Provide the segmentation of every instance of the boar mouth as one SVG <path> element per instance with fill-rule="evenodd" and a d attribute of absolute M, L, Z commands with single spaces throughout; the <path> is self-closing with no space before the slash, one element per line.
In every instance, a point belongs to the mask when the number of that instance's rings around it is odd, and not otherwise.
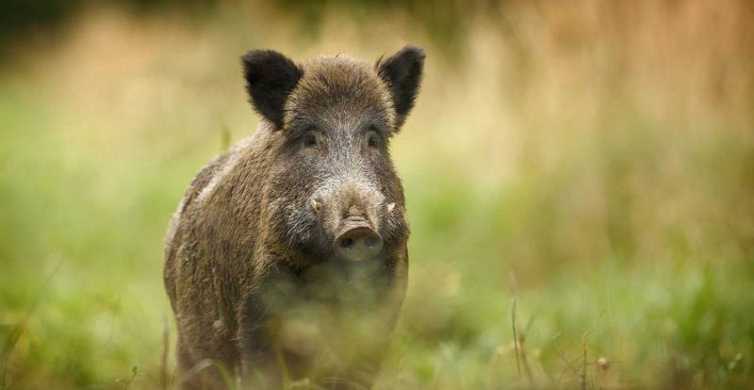
<path fill-rule="evenodd" d="M 353 307 L 370 307 L 380 301 L 390 284 L 389 275 L 389 268 L 377 261 L 370 261 L 355 263 L 350 261 L 344 264 L 335 262 L 323 263 L 309 267 L 300 274 L 298 278 L 302 295 L 307 303 Z"/>

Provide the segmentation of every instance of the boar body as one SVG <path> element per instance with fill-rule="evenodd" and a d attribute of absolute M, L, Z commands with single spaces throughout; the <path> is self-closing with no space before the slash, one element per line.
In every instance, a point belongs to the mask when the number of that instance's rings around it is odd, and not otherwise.
<path fill-rule="evenodd" d="M 409 234 L 402 186 L 389 157 L 389 139 L 398 132 L 413 104 L 420 81 L 424 55 L 420 49 L 408 47 L 373 67 L 343 56 L 321 58 L 299 65 L 274 51 L 252 51 L 242 58 L 251 104 L 263 117 L 256 132 L 204 167 L 190 185 L 170 224 L 165 253 L 164 279 L 178 328 L 177 352 L 178 380 L 183 388 L 225 388 L 238 379 L 245 387 L 276 388 L 289 381 L 307 378 L 326 388 L 358 388 L 371 386 L 398 315 L 406 289 L 408 258 L 406 246 Z"/>

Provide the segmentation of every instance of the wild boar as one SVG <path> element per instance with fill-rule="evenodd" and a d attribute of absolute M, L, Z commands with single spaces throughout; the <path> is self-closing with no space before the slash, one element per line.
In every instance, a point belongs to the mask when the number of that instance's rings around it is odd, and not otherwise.
<path fill-rule="evenodd" d="M 183 388 L 226 388 L 231 380 L 252 388 L 275 388 L 303 379 L 326 388 L 370 388 L 377 373 L 406 292 L 408 260 L 407 243 L 409 235 L 402 184 L 395 171 L 389 152 L 390 139 L 400 130 L 414 104 L 421 80 L 425 55 L 421 48 L 408 46 L 373 66 L 342 55 L 318 58 L 299 64 L 273 50 L 252 50 L 242 57 L 243 73 L 251 104 L 261 117 L 257 131 L 205 166 L 193 180 L 170 223 L 165 250 L 164 283 L 176 318 L 178 380 Z"/>

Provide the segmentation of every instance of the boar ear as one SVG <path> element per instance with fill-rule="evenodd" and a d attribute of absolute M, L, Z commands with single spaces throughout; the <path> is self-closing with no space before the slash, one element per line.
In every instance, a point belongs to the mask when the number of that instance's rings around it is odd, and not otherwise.
<path fill-rule="evenodd" d="M 376 69 L 380 77 L 388 84 L 396 113 L 396 128 L 400 127 L 403 123 L 414 104 L 415 98 L 418 92 L 422 76 L 423 66 L 425 55 L 423 49 L 413 46 L 406 46 L 391 57 L 384 59 L 380 58 L 377 62 Z"/>
<path fill-rule="evenodd" d="M 270 50 L 253 50 L 242 56 L 242 61 L 247 91 L 254 109 L 260 114 L 270 121 L 279 129 L 283 127 L 284 109 L 285 102 L 304 72 L 292 60 L 277 52 Z"/>

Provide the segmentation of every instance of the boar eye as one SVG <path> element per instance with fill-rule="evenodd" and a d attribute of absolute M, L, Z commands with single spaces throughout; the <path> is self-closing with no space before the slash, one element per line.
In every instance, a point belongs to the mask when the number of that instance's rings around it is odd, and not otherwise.
<path fill-rule="evenodd" d="M 303 140 L 302 140 L 304 147 L 308 148 L 312 148 L 317 146 L 318 143 L 316 135 L 313 133 L 308 133 L 303 136 Z"/>
<path fill-rule="evenodd" d="M 379 146 L 380 141 L 380 137 L 376 131 L 372 130 L 367 133 L 367 143 L 369 147 L 375 148 Z"/>

